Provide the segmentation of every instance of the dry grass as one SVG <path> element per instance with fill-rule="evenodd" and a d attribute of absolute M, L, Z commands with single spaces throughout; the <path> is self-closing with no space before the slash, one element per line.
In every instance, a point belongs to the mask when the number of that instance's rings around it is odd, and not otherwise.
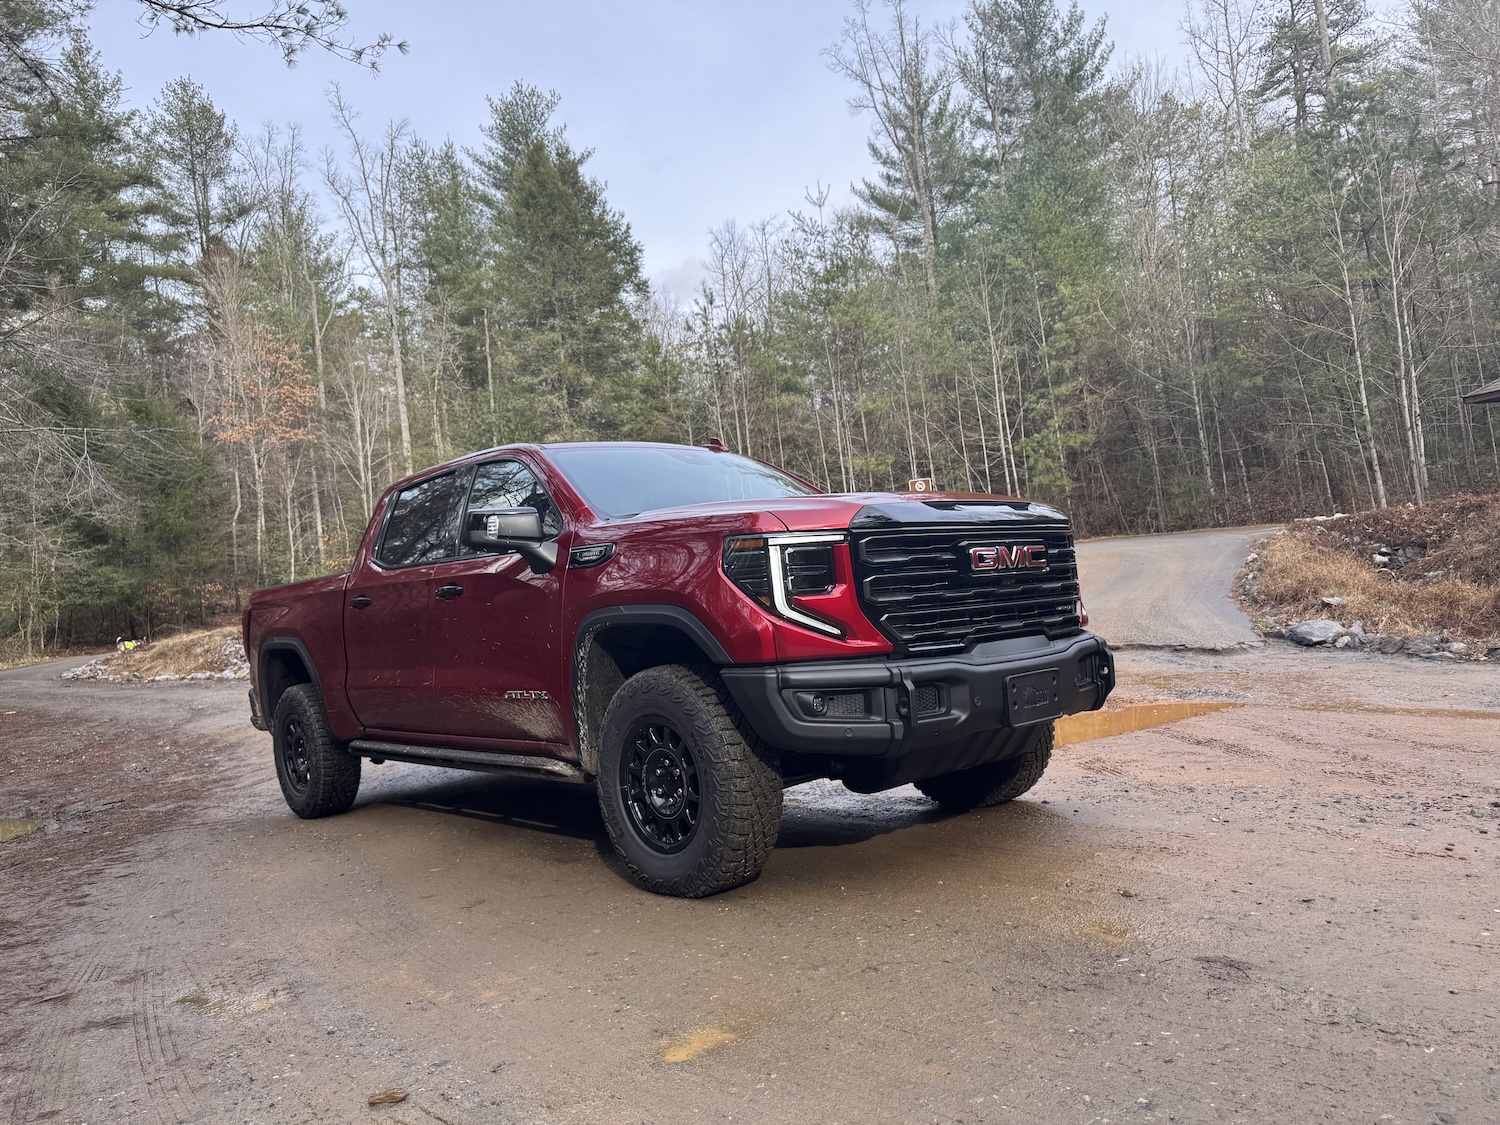
<path fill-rule="evenodd" d="M 1323 522 L 1299 522 L 1263 547 L 1254 599 L 1258 607 L 1287 622 L 1315 617 L 1336 619 L 1347 625 L 1362 620 L 1368 630 L 1409 638 L 1445 631 L 1473 639 L 1490 640 L 1500 636 L 1500 496 L 1459 496 L 1417 507 L 1387 509 Z M 1395 569 L 1377 566 L 1371 559 L 1377 549 L 1409 547 L 1422 552 L 1417 558 Z M 1323 602 L 1324 597 L 1344 598 L 1343 604 L 1331 608 Z"/>
<path fill-rule="evenodd" d="M 140 649 L 120 654 L 110 660 L 109 671 L 116 676 L 125 677 L 135 674 L 146 680 L 165 673 L 184 677 L 199 672 L 217 673 L 226 669 L 231 661 L 227 655 L 231 641 L 235 649 L 241 648 L 240 627 L 236 625 L 181 634 L 156 641 Z"/>

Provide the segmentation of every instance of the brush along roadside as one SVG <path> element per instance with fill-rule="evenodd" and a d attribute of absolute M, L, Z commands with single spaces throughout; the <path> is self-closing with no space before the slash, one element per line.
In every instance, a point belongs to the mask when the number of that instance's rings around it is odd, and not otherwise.
<path fill-rule="evenodd" d="M 1365 649 L 1443 660 L 1500 660 L 1500 496 L 1458 495 L 1424 504 L 1297 521 L 1255 547 L 1241 575 L 1238 590 L 1260 632 L 1303 644 Z"/>
<path fill-rule="evenodd" d="M 63 679 L 112 682 L 161 682 L 248 679 L 249 671 L 239 626 L 230 626 L 175 635 L 125 651 L 108 654 L 63 674 Z"/>

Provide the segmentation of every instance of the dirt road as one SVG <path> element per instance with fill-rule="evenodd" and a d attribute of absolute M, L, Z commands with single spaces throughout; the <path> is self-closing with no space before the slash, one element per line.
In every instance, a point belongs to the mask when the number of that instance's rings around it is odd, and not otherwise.
<path fill-rule="evenodd" d="M 1222 529 L 1086 541 L 1078 545 L 1080 577 L 1094 629 L 1117 647 L 1185 647 L 1209 651 L 1260 643 L 1229 594 L 1232 581 L 1244 563 L 1251 544 L 1274 528 Z"/>
<path fill-rule="evenodd" d="M 1218 654 L 1129 651 L 1118 661 L 1127 698 L 1240 704 L 1173 724 L 1064 747 L 1040 787 L 1010 807 L 960 816 L 940 815 L 911 789 L 864 798 L 825 783 L 791 789 L 784 832 L 763 879 L 746 889 L 695 903 L 638 892 L 615 869 L 589 791 L 391 765 L 370 768 L 355 812 L 318 823 L 291 818 L 274 787 L 267 738 L 245 725 L 243 691 L 220 685 L 105 686 L 57 682 L 55 668 L 0 676 L 0 817 L 30 817 L 43 827 L 0 845 L 0 1122 L 669 1122 L 1497 1122 L 1500 1106 L 1500 677 L 1494 670 L 1270 645 Z M 368 1109 L 368 1096 L 398 1086 L 406 1101 Z"/>

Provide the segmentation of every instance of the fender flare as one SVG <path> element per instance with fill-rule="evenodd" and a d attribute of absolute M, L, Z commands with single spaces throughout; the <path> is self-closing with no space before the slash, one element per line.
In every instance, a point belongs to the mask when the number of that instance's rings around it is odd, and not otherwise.
<path fill-rule="evenodd" d="M 691 611 L 673 605 L 618 605 L 596 609 L 585 616 L 578 627 L 575 638 L 573 663 L 576 671 L 579 653 L 585 641 L 597 631 L 615 625 L 666 625 L 678 628 L 693 640 L 713 663 L 725 666 L 734 662 L 717 638 Z"/>
<path fill-rule="evenodd" d="M 676 628 L 694 642 L 712 663 L 722 666 L 735 663 L 725 648 L 699 618 L 689 610 L 669 605 L 616 605 L 593 610 L 582 619 L 575 634 L 571 664 L 571 687 L 574 740 L 585 770 L 593 773 L 597 768 L 597 750 L 586 722 L 588 686 L 585 682 L 586 672 L 584 654 L 589 641 L 597 634 L 616 626 L 657 625 Z"/>
<path fill-rule="evenodd" d="M 290 651 L 298 656 L 308 671 L 313 685 L 322 698 L 323 694 L 320 676 L 317 666 L 303 642 L 295 636 L 272 636 L 262 641 L 257 657 L 257 673 L 256 690 L 262 713 L 269 724 L 272 710 L 266 706 L 267 702 L 264 697 L 269 655 L 279 651 Z"/>

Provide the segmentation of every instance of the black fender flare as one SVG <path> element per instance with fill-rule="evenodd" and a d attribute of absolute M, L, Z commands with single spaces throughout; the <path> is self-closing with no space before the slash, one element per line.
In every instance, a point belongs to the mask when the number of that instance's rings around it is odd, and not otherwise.
<path fill-rule="evenodd" d="M 305 645 L 296 636 L 272 636 L 262 641 L 258 654 L 256 690 L 261 711 L 268 724 L 272 716 L 272 708 L 268 707 L 265 692 L 269 655 L 281 651 L 290 651 L 298 656 L 308 671 L 313 685 L 322 698 L 323 693 L 319 671 Z"/>
<path fill-rule="evenodd" d="M 591 772 L 597 767 L 597 751 L 586 722 L 587 688 L 585 677 L 584 655 L 586 647 L 593 636 L 612 627 L 636 625 L 658 625 L 676 628 L 695 643 L 712 663 L 721 666 L 733 664 L 733 660 L 720 642 L 695 614 L 688 610 L 673 605 L 615 605 L 593 610 L 582 619 L 575 634 L 571 664 L 571 688 L 575 743 L 585 769 Z"/>
<path fill-rule="evenodd" d="M 574 658 L 575 672 L 579 653 L 586 639 L 601 629 L 616 625 L 665 625 L 677 627 L 697 644 L 714 664 L 725 665 L 735 663 L 717 639 L 692 611 L 670 605 L 618 605 L 597 609 L 584 616 L 575 635 Z"/>

